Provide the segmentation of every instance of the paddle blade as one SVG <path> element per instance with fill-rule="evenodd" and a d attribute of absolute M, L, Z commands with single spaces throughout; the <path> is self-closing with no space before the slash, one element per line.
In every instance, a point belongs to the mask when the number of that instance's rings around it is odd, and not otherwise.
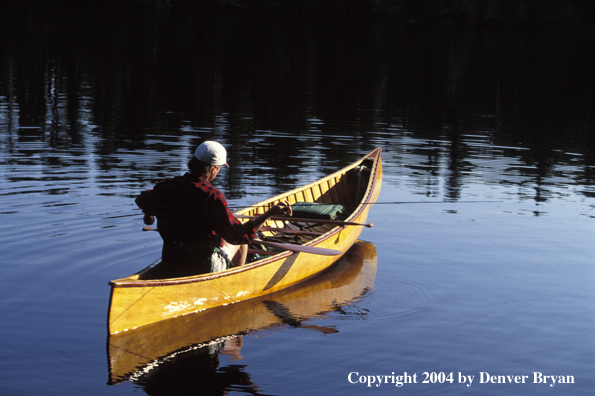
<path fill-rule="evenodd" d="M 312 254 L 331 256 L 339 255 L 344 253 L 338 250 L 308 246 L 289 244 L 273 242 L 258 240 L 254 240 L 254 243 L 263 245 L 267 246 L 276 247 L 281 249 Z"/>

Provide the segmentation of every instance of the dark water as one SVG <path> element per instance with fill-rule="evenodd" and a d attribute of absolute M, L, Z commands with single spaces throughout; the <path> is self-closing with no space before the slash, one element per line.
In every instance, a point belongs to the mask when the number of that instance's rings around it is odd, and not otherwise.
<path fill-rule="evenodd" d="M 207 16 L 169 10 L 37 7 L 8 9 L 0 15 L 0 207 L 4 227 L 0 233 L 0 288 L 1 314 L 0 379 L 3 394 L 101 395 L 106 394 L 378 394 L 587 395 L 594 389 L 595 347 L 595 177 L 593 37 L 562 30 L 404 25 L 382 20 Z M 138 371 L 113 368 L 106 326 L 109 280 L 129 275 L 158 257 L 161 243 L 155 235 L 141 234 L 141 215 L 131 198 L 163 177 L 181 174 L 192 150 L 204 139 L 217 139 L 228 147 L 231 166 L 215 180 L 233 206 L 242 207 L 316 179 L 381 146 L 383 150 L 384 180 L 381 195 L 368 220 L 376 224 L 363 232 L 364 247 L 314 283 L 256 302 L 175 323 L 163 330 L 173 341 L 156 350 L 144 344 Z M 525 383 L 487 383 L 484 374 L 528 376 Z M 574 382 L 535 384 L 535 372 Z M 391 380 L 406 372 L 418 382 L 396 387 Z M 361 384 L 372 375 L 388 376 L 389 384 Z M 216 323 L 221 332 L 202 333 L 203 323 Z M 243 327 L 234 327 L 228 317 L 242 318 Z M 475 376 L 471 387 L 458 376 Z M 123 344 L 133 351 L 133 336 Z"/>

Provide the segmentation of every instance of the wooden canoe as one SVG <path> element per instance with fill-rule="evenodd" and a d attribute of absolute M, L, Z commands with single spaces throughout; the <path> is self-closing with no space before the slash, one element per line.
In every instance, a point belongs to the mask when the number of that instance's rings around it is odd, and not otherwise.
<path fill-rule="evenodd" d="M 341 255 L 326 256 L 285 250 L 239 267 L 220 272 L 180 278 L 154 279 L 149 274 L 158 272 L 159 260 L 133 275 L 110 282 L 111 290 L 108 318 L 108 332 L 114 334 L 183 315 L 254 298 L 284 289 L 312 277 L 330 266 L 339 259 Z M 282 200 L 288 200 L 291 205 L 297 202 L 340 203 L 348 210 L 342 221 L 358 223 L 365 223 L 370 209 L 379 195 L 382 177 L 381 148 L 377 149 L 350 165 L 326 177 L 302 187 L 274 197 L 234 213 L 240 218 L 264 213 L 269 207 Z M 269 220 L 264 226 L 272 228 L 306 228 L 322 235 L 302 236 L 302 245 L 306 246 L 337 250 L 344 253 L 358 240 L 362 230 L 361 226 L 342 226 L 334 224 L 321 224 L 316 221 L 305 223 L 292 223 L 290 217 L 285 220 Z M 265 231 L 265 237 L 273 237 L 276 231 Z"/>
<path fill-rule="evenodd" d="M 326 334 L 335 333 L 337 329 L 327 326 L 318 319 L 331 316 L 333 311 L 357 311 L 359 316 L 358 302 L 373 290 L 377 266 L 377 256 L 375 246 L 368 242 L 358 241 L 333 267 L 317 276 L 284 290 L 237 303 L 219 307 L 158 322 L 136 329 L 108 336 L 108 356 L 109 376 L 108 383 L 112 385 L 128 380 L 133 380 L 151 371 L 152 368 L 165 364 L 173 364 L 177 355 L 209 345 L 264 330 L 273 330 L 288 326 L 322 332 Z"/>

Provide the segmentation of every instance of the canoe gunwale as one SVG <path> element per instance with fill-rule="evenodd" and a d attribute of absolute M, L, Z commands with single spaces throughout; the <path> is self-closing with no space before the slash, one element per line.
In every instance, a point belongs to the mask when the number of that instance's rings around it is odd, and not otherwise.
<path fill-rule="evenodd" d="M 259 260 L 253 264 L 247 264 L 241 267 L 236 267 L 220 272 L 203 274 L 189 277 L 166 279 L 144 280 L 125 280 L 127 279 L 110 281 L 109 284 L 113 286 L 122 287 L 136 287 L 159 286 L 169 286 L 206 281 L 222 277 L 249 270 L 292 255 L 298 253 L 289 251 L 283 251 L 264 259 Z M 152 265 L 139 272 L 139 274 L 153 267 Z"/>
<path fill-rule="evenodd" d="M 172 286 L 183 284 L 202 282 L 224 277 L 251 270 L 289 257 L 300 253 L 289 251 L 282 251 L 277 254 L 261 259 L 253 263 L 247 264 L 241 267 L 235 267 L 225 271 L 214 273 L 202 274 L 195 276 L 181 278 L 144 280 L 134 279 L 133 277 L 140 275 L 159 264 L 160 259 L 136 273 L 127 277 L 110 281 L 109 284 L 113 288 L 155 287 Z M 364 195 L 355 208 L 344 221 L 352 221 L 361 215 L 369 205 L 373 193 L 378 182 L 377 177 L 382 150 L 381 148 L 377 148 L 372 152 L 350 165 L 307 185 L 289 191 L 264 201 L 262 203 L 266 203 L 276 201 L 295 194 L 313 185 L 322 183 L 333 178 L 344 174 L 353 169 L 367 159 L 374 160 L 374 166 L 371 170 L 370 178 L 371 180 L 367 187 Z M 335 236 L 347 227 L 362 227 L 360 226 L 342 226 L 338 225 L 314 239 L 304 244 L 304 246 L 315 246 Z M 247 208 L 236 212 L 236 214 L 243 214 L 251 209 Z M 316 224 L 314 220 L 311 224 Z"/>

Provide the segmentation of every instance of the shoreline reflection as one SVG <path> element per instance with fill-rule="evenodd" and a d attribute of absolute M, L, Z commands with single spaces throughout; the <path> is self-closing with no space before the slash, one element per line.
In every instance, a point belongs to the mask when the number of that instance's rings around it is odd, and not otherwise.
<path fill-rule="evenodd" d="M 32 188 L 31 180 L 60 185 L 48 192 L 54 195 L 76 194 L 87 180 L 94 186 L 93 195 L 128 196 L 172 174 L 178 174 L 194 148 L 204 139 L 218 140 L 228 147 L 232 165 L 218 181 L 229 200 L 249 197 L 251 190 L 273 189 L 264 196 L 276 195 L 341 167 L 349 157 L 354 159 L 378 146 L 385 148 L 385 160 L 416 185 L 416 194 L 457 200 L 480 179 L 485 185 L 495 181 L 521 191 L 519 199 L 530 198 L 538 204 L 554 199 L 558 189 L 575 186 L 577 195 L 588 198 L 595 196 L 593 69 L 593 35 L 542 29 L 439 26 L 335 20 L 318 23 L 310 19 L 224 16 L 210 18 L 189 13 L 133 9 L 122 10 L 117 14 L 84 7 L 63 13 L 48 5 L 41 7 L 14 7 L 13 13 L 0 16 L 0 33 L 15 40 L 0 40 L 0 162 L 7 168 L 0 182 L 23 188 Z M 120 37 L 116 45 L 107 45 L 109 37 Z"/>

